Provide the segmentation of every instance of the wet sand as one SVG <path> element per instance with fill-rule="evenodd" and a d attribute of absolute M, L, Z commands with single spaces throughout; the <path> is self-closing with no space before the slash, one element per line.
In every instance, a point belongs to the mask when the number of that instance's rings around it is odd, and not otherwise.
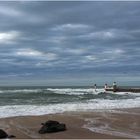
<path fill-rule="evenodd" d="M 140 109 L 139 108 L 137 109 L 108 110 L 96 110 L 93 112 L 82 112 L 78 113 L 76 112 L 68 112 L 61 114 L 46 115 L 38 116 L 23 116 L 19 117 L 3 118 L 0 119 L 0 128 L 4 130 L 9 134 L 15 135 L 17 139 L 29 139 L 33 138 L 40 139 L 38 138 L 45 139 L 97 139 L 106 139 L 127 138 L 140 138 Z M 39 134 L 38 131 L 41 127 L 41 122 L 45 122 L 49 120 L 55 120 L 66 124 L 68 130 L 61 132 L 46 134 Z"/>

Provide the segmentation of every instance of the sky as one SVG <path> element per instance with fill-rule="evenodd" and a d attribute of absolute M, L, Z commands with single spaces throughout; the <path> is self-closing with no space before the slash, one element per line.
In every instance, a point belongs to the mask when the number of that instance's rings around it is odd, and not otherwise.
<path fill-rule="evenodd" d="M 49 86 L 64 85 L 93 85 L 93 83 L 101 85 L 107 82 L 110 84 L 114 81 L 118 82 L 121 85 L 140 85 L 140 1 L 134 2 L 129 1 L 127 2 L 115 2 L 77 1 L 47 1 L 41 2 L 37 1 L 31 2 L 32 1 L 2 2 L 1 0 L 0 5 L 0 86 L 5 85 L 44 85 Z"/>

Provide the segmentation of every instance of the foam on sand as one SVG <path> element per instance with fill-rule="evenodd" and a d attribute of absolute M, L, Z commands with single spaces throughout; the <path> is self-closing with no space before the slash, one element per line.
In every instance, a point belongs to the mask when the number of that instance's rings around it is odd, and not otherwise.
<path fill-rule="evenodd" d="M 89 129 L 91 131 L 98 133 L 107 134 L 115 136 L 120 136 L 128 138 L 128 137 L 131 138 L 136 138 L 136 139 L 140 138 L 140 136 L 138 136 L 133 133 L 122 131 L 116 130 L 111 128 L 108 123 L 103 123 L 98 126 L 92 124 L 100 123 L 102 122 L 96 122 L 98 121 L 94 122 L 96 120 L 89 119 L 85 120 L 88 121 L 88 124 L 84 125 L 83 128 Z"/>

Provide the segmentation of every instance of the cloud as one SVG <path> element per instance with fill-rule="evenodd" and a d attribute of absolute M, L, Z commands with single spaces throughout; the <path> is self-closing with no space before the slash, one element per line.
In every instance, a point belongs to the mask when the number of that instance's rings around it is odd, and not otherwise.
<path fill-rule="evenodd" d="M 99 40 L 106 39 L 111 39 L 115 37 L 115 36 L 114 32 L 110 31 L 96 31 L 98 32 L 94 32 L 87 34 L 89 35 L 85 35 L 81 36 L 84 38 L 95 39 L 101 39 Z"/>
<path fill-rule="evenodd" d="M 0 14 L 4 15 L 5 16 L 12 16 L 10 17 L 21 16 L 22 14 L 22 12 L 13 8 L 8 6 L 4 6 L 0 5 Z"/>
<path fill-rule="evenodd" d="M 57 59 L 58 57 L 55 53 L 47 52 L 43 52 L 29 48 L 25 48 L 27 49 L 19 49 L 15 52 L 15 56 L 19 56 L 31 58 L 36 59 L 45 60 L 49 61 Z"/>
<path fill-rule="evenodd" d="M 83 24 L 73 24 L 67 23 L 69 24 L 58 25 L 55 27 L 51 29 L 54 31 L 60 31 L 73 30 L 82 29 L 80 30 L 87 29 L 91 26 Z"/>
<path fill-rule="evenodd" d="M 0 75 L 9 74 L 32 73 L 35 77 L 37 76 L 44 78 L 48 77 L 51 79 L 57 77 L 58 73 L 63 78 L 73 77 L 73 75 L 81 75 L 86 78 L 87 76 L 91 77 L 103 75 L 121 75 L 127 71 L 131 75 L 136 74 L 137 76 L 140 69 L 139 65 L 140 53 L 139 49 L 140 43 L 140 19 L 138 18 L 140 14 L 140 2 L 112 2 L 76 1 L 78 2 L 71 1 L 67 2 L 62 1 L 60 2 L 39 1 L 35 2 L 0 2 L 0 59 Z"/>
<path fill-rule="evenodd" d="M 135 38 L 133 36 L 131 32 L 132 31 L 128 31 L 121 29 L 123 30 L 117 29 L 106 29 L 108 30 L 104 30 L 91 32 L 88 33 L 83 35 L 79 35 L 78 38 L 86 39 L 90 40 L 91 39 L 105 41 L 114 41 L 112 40 L 116 41 L 115 40 L 119 41 L 119 40 L 121 41 L 122 39 L 126 40 L 126 39 L 130 40 L 131 38 L 131 40 Z"/>
<path fill-rule="evenodd" d="M 51 36 L 53 37 L 48 37 L 48 39 L 43 40 L 46 42 L 47 42 L 60 44 L 66 41 L 67 39 L 67 37 L 65 36 Z"/>
<path fill-rule="evenodd" d="M 13 43 L 20 37 L 20 33 L 16 31 L 11 31 L 7 32 L 0 32 L 0 43 L 5 44 Z"/>
<path fill-rule="evenodd" d="M 93 61 L 97 59 L 96 56 L 90 55 L 86 56 L 85 57 L 85 58 L 91 61 Z"/>
<path fill-rule="evenodd" d="M 30 49 L 19 49 L 16 53 L 16 55 L 21 56 L 35 57 L 45 55 L 41 52 L 36 50 Z"/>
<path fill-rule="evenodd" d="M 124 50 L 120 49 L 116 48 L 118 49 L 111 50 L 107 50 L 102 53 L 111 54 L 120 54 L 124 53 Z"/>
<path fill-rule="evenodd" d="M 87 52 L 89 51 L 85 48 L 67 48 L 63 50 L 62 48 L 61 52 L 64 51 L 62 52 L 70 55 L 80 55 L 81 57 L 81 55 L 86 53 Z"/>
<path fill-rule="evenodd" d="M 47 56 L 47 60 L 57 60 L 58 58 L 57 54 L 53 53 L 46 53 L 45 55 Z"/>
<path fill-rule="evenodd" d="M 32 75 L 32 73 L 18 73 L 20 74 L 14 73 L 10 73 L 5 75 L 0 75 L 1 78 L 5 78 L 14 77 L 28 77 Z"/>

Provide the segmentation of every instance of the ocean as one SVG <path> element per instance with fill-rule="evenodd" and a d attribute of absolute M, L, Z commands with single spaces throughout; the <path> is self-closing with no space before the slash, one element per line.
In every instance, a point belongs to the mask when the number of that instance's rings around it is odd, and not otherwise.
<path fill-rule="evenodd" d="M 93 88 L 89 87 L 0 87 L 0 118 L 10 117 L 15 116 L 38 115 L 49 114 L 61 113 L 69 111 L 74 111 L 78 112 L 89 111 L 91 112 L 99 109 L 104 110 L 113 109 L 134 108 L 140 107 L 140 93 L 134 93 L 126 92 L 128 93 L 123 92 L 109 93 L 105 92 L 103 88 L 98 88 L 96 93 Z"/>

